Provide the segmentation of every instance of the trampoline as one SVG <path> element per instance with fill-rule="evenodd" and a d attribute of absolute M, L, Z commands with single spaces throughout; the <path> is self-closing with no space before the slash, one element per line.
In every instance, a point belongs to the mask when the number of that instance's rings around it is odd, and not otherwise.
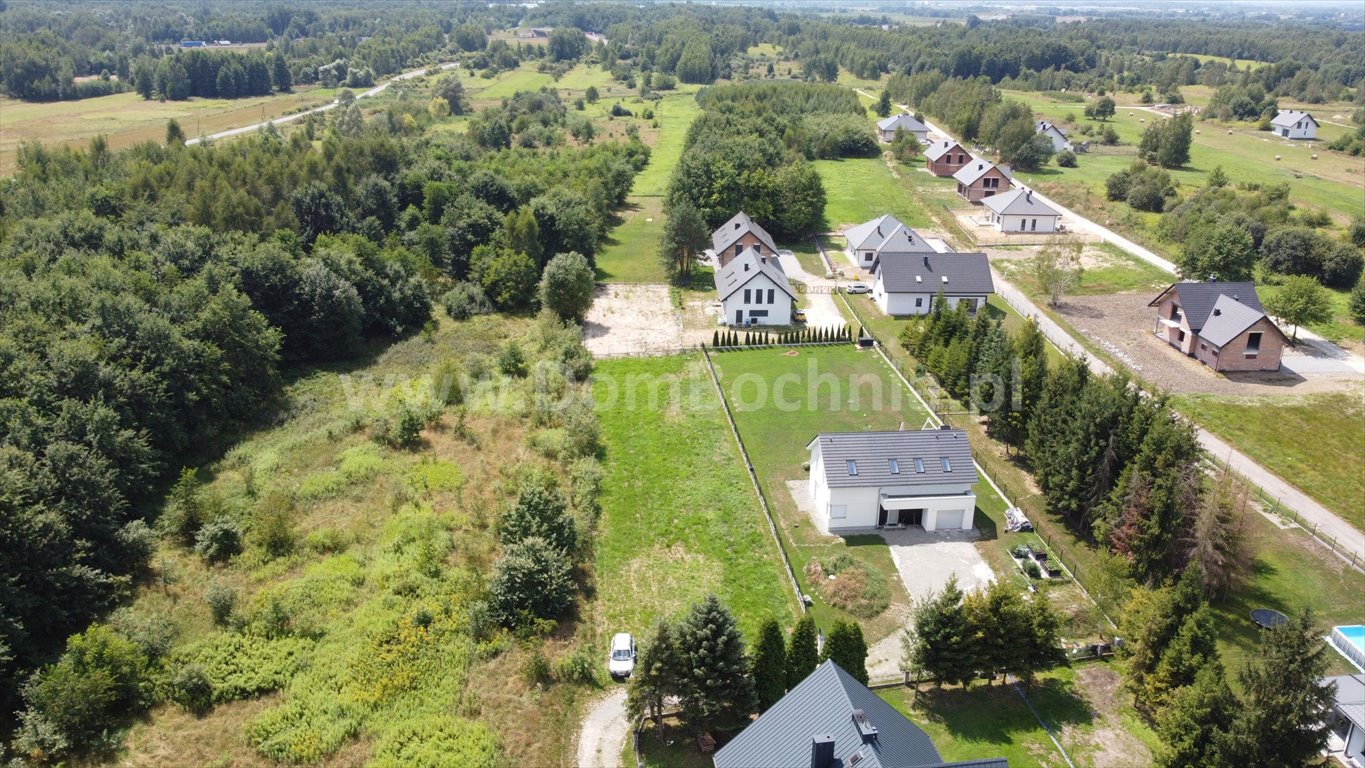
<path fill-rule="evenodd" d="M 1276 610 L 1265 608 L 1260 608 L 1251 611 L 1251 618 L 1261 629 L 1267 629 L 1279 626 L 1289 621 L 1284 614 Z"/>

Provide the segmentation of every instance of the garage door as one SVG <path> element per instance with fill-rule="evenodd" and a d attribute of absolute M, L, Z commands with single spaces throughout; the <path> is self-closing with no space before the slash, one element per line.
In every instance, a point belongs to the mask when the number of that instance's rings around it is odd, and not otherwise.
<path fill-rule="evenodd" d="M 964 510 L 941 510 L 937 512 L 935 523 L 935 530 L 956 530 L 962 527 Z"/>

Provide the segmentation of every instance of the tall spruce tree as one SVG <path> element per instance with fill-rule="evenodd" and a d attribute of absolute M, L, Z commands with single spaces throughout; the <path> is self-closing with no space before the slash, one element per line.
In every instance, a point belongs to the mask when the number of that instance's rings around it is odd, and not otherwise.
<path fill-rule="evenodd" d="M 912 655 L 912 665 L 930 675 L 938 684 L 949 683 L 964 684 L 974 676 L 974 638 L 963 602 L 964 596 L 957 583 L 956 576 L 951 576 L 942 591 L 932 596 L 919 607 L 915 615 L 915 643 Z"/>
<path fill-rule="evenodd" d="M 1243 691 L 1241 712 L 1232 730 L 1231 760 L 1226 764 L 1268 766 L 1298 766 L 1308 764 L 1317 757 L 1326 743 L 1328 732 L 1324 719 L 1335 698 L 1333 685 L 1322 682 L 1327 669 L 1327 649 L 1310 611 L 1304 610 L 1280 626 L 1263 631 L 1256 654 L 1241 670 L 1239 678 Z"/>
<path fill-rule="evenodd" d="M 659 738 L 663 740 L 662 718 L 665 700 L 678 694 L 680 689 L 680 662 L 675 637 L 676 631 L 664 621 L 658 621 L 640 653 L 630 680 L 627 696 L 627 710 L 632 720 L 646 715 L 654 719 Z"/>
<path fill-rule="evenodd" d="M 1139 708 L 1143 708 L 1148 677 L 1154 673 L 1163 656 L 1187 617 L 1199 609 L 1203 603 L 1197 569 L 1189 569 L 1176 584 L 1154 590 L 1139 588 L 1133 591 L 1124 609 L 1120 624 L 1120 633 L 1127 641 L 1122 647 L 1122 653 L 1128 657 L 1128 675 L 1123 684 L 1138 697 Z"/>
<path fill-rule="evenodd" d="M 1012 584 L 1002 580 L 994 580 L 987 589 L 969 594 L 963 602 L 974 639 L 973 643 L 975 667 L 978 672 L 993 680 L 998 674 L 1019 673 L 1026 669 L 1026 645 L 1022 640 L 1029 635 L 1031 621 L 1019 593 Z"/>
<path fill-rule="evenodd" d="M 1200 569 L 1205 598 L 1216 599 L 1244 580 L 1251 560 L 1246 553 L 1246 523 L 1250 501 L 1249 488 L 1225 466 L 1211 479 L 1195 516 L 1192 539 L 1187 557 L 1188 561 Z"/>
<path fill-rule="evenodd" d="M 786 670 L 786 686 L 789 691 L 807 677 L 818 666 L 818 650 L 816 625 L 813 617 L 806 615 L 797 622 L 787 649 Z"/>
<path fill-rule="evenodd" d="M 721 603 L 715 595 L 710 595 L 694 606 L 678 627 L 676 637 L 680 676 L 680 698 L 683 719 L 691 726 L 702 731 L 717 729 L 729 730 L 741 725 L 753 711 L 754 687 L 750 664 L 743 637 L 732 614 Z"/>
<path fill-rule="evenodd" d="M 1159 712 L 1167 706 L 1174 692 L 1193 683 L 1200 670 L 1209 663 L 1217 659 L 1216 640 L 1210 609 L 1205 605 L 1186 617 L 1172 640 L 1164 650 L 1154 671 L 1145 677 L 1144 690 L 1137 695 L 1143 707 L 1154 712 Z"/>
<path fill-rule="evenodd" d="M 1210 766 L 1229 765 L 1230 733 L 1240 705 L 1227 683 L 1222 665 L 1216 659 L 1208 662 L 1198 671 L 1192 684 L 1174 692 L 1169 703 L 1156 717 L 1156 730 L 1164 743 L 1156 752 L 1155 763 L 1158 768 L 1190 768 L 1194 766 Z"/>
<path fill-rule="evenodd" d="M 846 672 L 863 684 L 868 684 L 869 678 L 866 667 L 867 647 L 861 628 L 858 624 L 838 619 L 834 624 L 828 637 L 821 655 L 822 660 L 831 660 Z"/>
<path fill-rule="evenodd" d="M 1015 671 L 1018 677 L 1026 684 L 1032 684 L 1035 674 L 1067 664 L 1067 657 L 1061 643 L 1061 618 L 1044 595 L 1035 595 L 1026 610 L 1028 629 L 1019 639 L 1021 664 Z"/>
<path fill-rule="evenodd" d="M 758 640 L 752 652 L 754 684 L 757 701 L 758 710 L 761 714 L 782 698 L 786 691 L 786 659 L 787 651 L 784 636 L 776 619 L 768 618 L 760 627 Z"/>

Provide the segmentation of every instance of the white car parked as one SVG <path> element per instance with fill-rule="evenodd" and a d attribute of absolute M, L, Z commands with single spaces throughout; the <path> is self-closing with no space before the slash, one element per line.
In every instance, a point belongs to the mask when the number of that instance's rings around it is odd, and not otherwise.
<path fill-rule="evenodd" d="M 847 294 L 865 294 L 871 292 L 871 288 L 863 283 L 850 283 L 845 286 L 844 289 Z"/>
<path fill-rule="evenodd" d="M 630 633 L 618 633 L 612 638 L 608 664 L 608 671 L 613 678 L 627 678 L 632 674 L 634 667 L 637 653 L 635 641 Z"/>

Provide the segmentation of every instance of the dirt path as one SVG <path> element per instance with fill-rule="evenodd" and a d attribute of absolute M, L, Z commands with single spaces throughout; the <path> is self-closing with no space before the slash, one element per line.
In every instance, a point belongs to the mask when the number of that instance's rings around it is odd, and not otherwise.
<path fill-rule="evenodd" d="M 622 768 L 621 753 L 629 733 L 629 724 L 626 714 L 626 689 L 621 687 L 605 697 L 593 703 L 584 718 L 578 742 L 577 765 L 581 768 Z"/>

